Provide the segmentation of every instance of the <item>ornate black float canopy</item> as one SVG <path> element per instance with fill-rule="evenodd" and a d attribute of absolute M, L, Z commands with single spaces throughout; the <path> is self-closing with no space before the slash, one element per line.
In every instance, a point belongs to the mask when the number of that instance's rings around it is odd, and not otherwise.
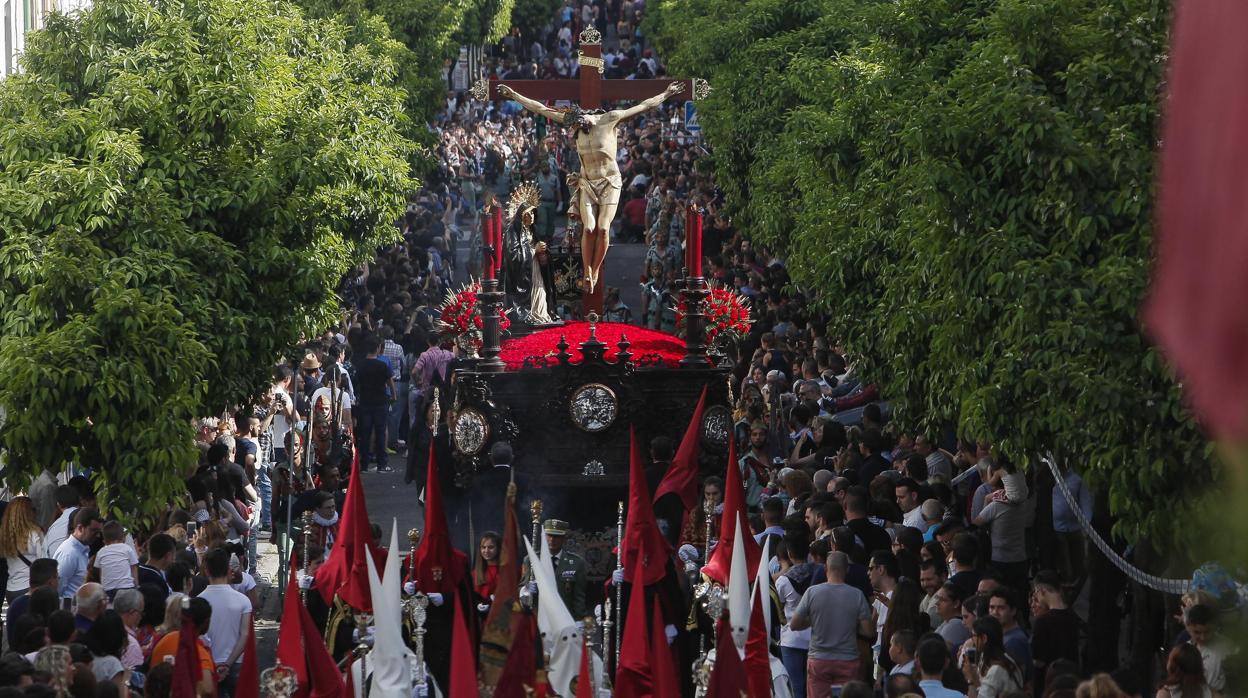
<path fill-rule="evenodd" d="M 598 339 L 591 322 L 590 338 L 573 350 L 563 338 L 554 357 L 529 357 L 521 370 L 498 372 L 477 369 L 456 371 L 456 400 L 450 429 L 459 483 L 469 487 L 476 473 L 489 466 L 488 455 L 492 444 L 501 440 L 512 444 L 517 472 L 523 475 L 531 487 L 542 490 L 586 489 L 603 490 L 614 503 L 627 488 L 629 425 L 635 426 L 645 456 L 650 439 L 663 434 L 679 444 L 704 385 L 709 391 L 702 427 L 702 465 L 707 471 L 722 474 L 732 422 L 729 404 L 729 370 L 707 366 L 671 368 L 657 356 L 634 356 L 626 336 L 622 338 L 612 361 L 604 358 L 609 347 Z"/>

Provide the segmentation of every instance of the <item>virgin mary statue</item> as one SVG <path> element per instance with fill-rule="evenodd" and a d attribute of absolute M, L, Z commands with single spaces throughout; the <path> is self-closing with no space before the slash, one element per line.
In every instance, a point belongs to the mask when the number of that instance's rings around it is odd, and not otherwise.
<path fill-rule="evenodd" d="M 554 303 L 553 278 L 548 265 L 541 262 L 548 258 L 544 243 L 535 241 L 532 232 L 535 210 L 540 203 L 540 192 L 534 183 L 525 182 L 512 191 L 507 209 L 508 221 L 504 243 L 504 286 L 509 304 L 518 307 L 529 325 L 541 325 L 555 323 L 554 318 L 548 303 Z"/>

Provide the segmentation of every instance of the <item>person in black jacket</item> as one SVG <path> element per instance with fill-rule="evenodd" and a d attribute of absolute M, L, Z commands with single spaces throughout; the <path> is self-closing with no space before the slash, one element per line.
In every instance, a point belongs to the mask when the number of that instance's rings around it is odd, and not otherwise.
<path fill-rule="evenodd" d="M 526 490 L 524 480 L 513 466 L 514 455 L 510 444 L 506 442 L 497 442 L 490 448 L 490 467 L 477 474 L 469 491 L 472 510 L 472 521 L 476 532 L 503 531 L 504 505 L 508 484 L 514 480 L 517 486 L 516 502 L 518 519 L 523 521 L 524 501 Z"/>

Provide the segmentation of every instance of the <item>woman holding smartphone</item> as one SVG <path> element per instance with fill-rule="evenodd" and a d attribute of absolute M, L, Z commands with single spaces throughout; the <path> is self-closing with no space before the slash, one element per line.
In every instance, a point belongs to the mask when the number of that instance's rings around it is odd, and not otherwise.
<path fill-rule="evenodd" d="M 1021 691 L 1023 686 L 1023 673 L 1005 651 L 1001 625 L 994 617 L 987 616 L 974 621 L 971 645 L 963 650 L 962 669 L 969 686 L 967 694 L 968 698 L 997 698 L 1011 692 Z"/>

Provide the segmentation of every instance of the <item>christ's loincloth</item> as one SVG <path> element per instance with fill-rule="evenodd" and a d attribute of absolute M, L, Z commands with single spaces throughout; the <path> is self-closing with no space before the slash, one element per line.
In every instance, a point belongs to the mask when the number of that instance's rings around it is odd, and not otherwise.
<path fill-rule="evenodd" d="M 622 180 L 620 174 L 616 173 L 607 177 L 591 179 L 582 176 L 578 173 L 572 173 L 568 175 L 567 182 L 569 188 L 573 190 L 572 200 L 577 200 L 577 195 L 584 195 L 586 202 L 598 207 L 618 204 L 622 187 Z"/>

